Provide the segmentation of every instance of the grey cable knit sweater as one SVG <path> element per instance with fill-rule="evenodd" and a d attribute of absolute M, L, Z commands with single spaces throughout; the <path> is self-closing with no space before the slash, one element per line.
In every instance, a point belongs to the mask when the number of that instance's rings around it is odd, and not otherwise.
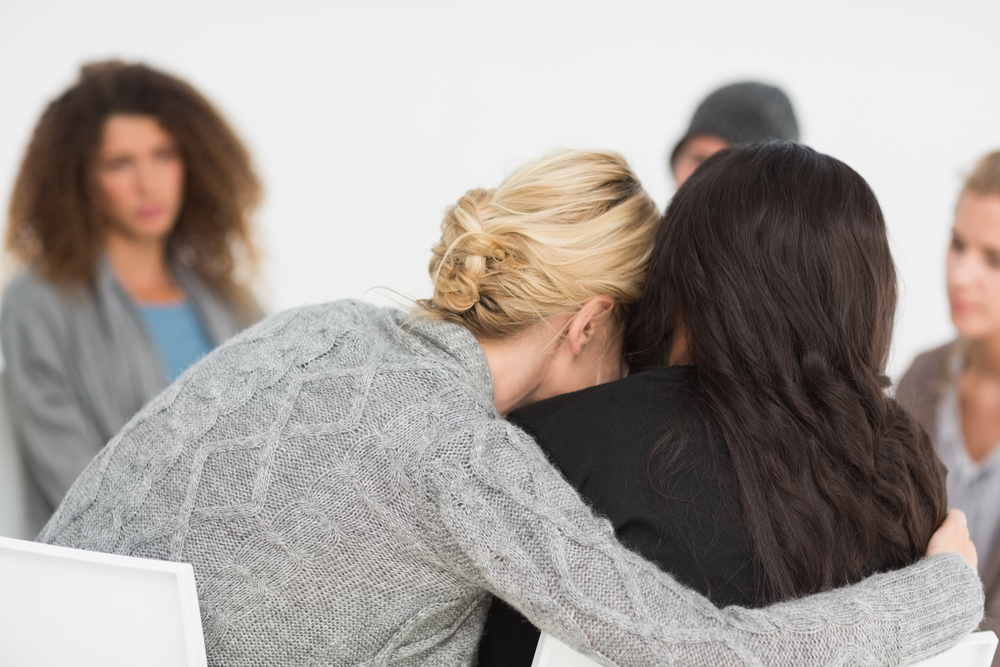
<path fill-rule="evenodd" d="M 761 610 L 719 609 L 616 543 L 610 524 L 594 516 L 526 434 L 501 419 L 494 407 L 490 372 L 482 349 L 465 329 L 355 302 L 340 302 L 279 313 L 217 349 L 146 406 L 85 470 L 41 535 L 42 542 L 194 564 L 210 665 L 470 665 L 491 593 L 504 598 L 538 626 L 606 665 L 893 665 L 910 663 L 947 647 L 979 623 L 982 601 L 978 579 L 956 554 L 926 559 L 903 571 L 876 576 L 851 587 Z"/>

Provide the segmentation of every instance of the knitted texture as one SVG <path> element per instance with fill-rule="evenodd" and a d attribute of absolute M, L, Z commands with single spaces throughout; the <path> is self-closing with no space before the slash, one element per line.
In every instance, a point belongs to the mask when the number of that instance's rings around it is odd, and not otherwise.
<path fill-rule="evenodd" d="M 86 469 L 40 537 L 45 542 L 114 553 L 193 563 L 198 585 L 209 665 L 470 665 L 491 592 L 505 599 L 541 628 L 606 665 L 763 665 L 906 664 L 949 646 L 978 624 L 983 599 L 976 575 L 954 554 L 927 559 L 905 570 L 874 577 L 854 586 L 761 610 L 718 609 L 618 544 L 609 523 L 594 516 L 526 434 L 501 419 L 493 404 L 491 375 L 482 349 L 465 329 L 355 302 L 339 302 L 280 313 L 228 342 L 190 370 L 142 410 Z"/>

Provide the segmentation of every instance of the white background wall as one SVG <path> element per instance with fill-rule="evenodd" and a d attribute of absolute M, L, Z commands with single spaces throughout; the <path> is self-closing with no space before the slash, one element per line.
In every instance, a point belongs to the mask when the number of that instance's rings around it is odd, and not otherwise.
<path fill-rule="evenodd" d="M 518 163 L 555 147 L 609 147 L 624 152 L 661 205 L 672 192 L 664 159 L 703 95 L 722 84 L 747 77 L 777 83 L 789 92 L 800 118 L 804 141 L 849 163 L 871 182 L 886 212 L 903 287 L 891 372 L 900 373 L 914 353 L 951 335 L 943 286 L 943 258 L 952 208 L 962 174 L 982 152 L 1000 147 L 1000 1 L 970 0 L 930 3 L 847 0 L 825 3 L 746 1 L 449 0 L 340 2 L 313 0 L 143 0 L 0 0 L 0 201 L 5 203 L 30 132 L 45 103 L 71 82 L 81 61 L 111 57 L 140 59 L 188 79 L 216 102 L 248 142 L 265 182 L 267 197 L 259 218 L 266 261 L 261 290 L 272 309 L 352 296 L 382 285 L 416 297 L 428 294 L 426 267 L 442 210 L 469 187 L 494 185 Z"/>

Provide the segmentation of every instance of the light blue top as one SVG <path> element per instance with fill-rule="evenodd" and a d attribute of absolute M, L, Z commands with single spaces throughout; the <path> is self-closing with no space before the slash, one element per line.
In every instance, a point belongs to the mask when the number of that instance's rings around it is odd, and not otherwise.
<path fill-rule="evenodd" d="M 163 359 L 168 381 L 172 382 L 199 359 L 211 351 L 213 346 L 189 301 L 185 301 L 179 304 L 159 305 L 136 304 L 155 341 Z"/>

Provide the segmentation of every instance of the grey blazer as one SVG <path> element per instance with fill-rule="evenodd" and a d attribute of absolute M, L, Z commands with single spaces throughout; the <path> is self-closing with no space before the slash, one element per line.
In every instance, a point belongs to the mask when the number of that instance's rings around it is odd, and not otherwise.
<path fill-rule="evenodd" d="M 900 381 L 897 390 L 897 400 L 912 413 L 934 438 L 937 431 L 937 407 L 943 391 L 950 381 L 948 369 L 952 356 L 959 351 L 960 340 L 952 342 L 919 355 L 913 362 Z M 979 571 L 985 593 L 985 614 L 981 629 L 988 629 L 1000 634 L 1000 534 L 999 532 L 988 562 L 980 562 Z M 1000 667 L 1000 651 L 993 661 L 994 667 Z"/>
<path fill-rule="evenodd" d="M 5 289 L 0 313 L 0 337 L 5 365 L 4 378 L 12 424 L 32 484 L 29 502 L 32 523 L 40 529 L 84 467 L 144 404 L 167 385 L 167 376 L 159 350 L 140 314 L 115 277 L 106 259 L 100 261 L 93 285 L 59 288 L 30 270 L 21 271 Z M 175 265 L 171 270 L 200 319 L 211 342 L 216 346 L 262 316 L 258 309 L 244 315 L 183 267 Z"/>

